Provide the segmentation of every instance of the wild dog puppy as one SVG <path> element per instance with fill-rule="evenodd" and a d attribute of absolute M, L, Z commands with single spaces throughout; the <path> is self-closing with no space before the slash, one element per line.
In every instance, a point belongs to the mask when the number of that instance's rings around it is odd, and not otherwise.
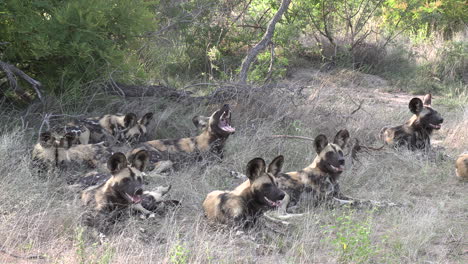
<path fill-rule="evenodd" d="M 59 148 L 62 143 L 63 146 L 64 141 L 54 135 L 49 131 L 40 134 L 39 138 L 39 142 L 35 144 L 32 153 L 33 165 L 39 168 L 41 172 L 50 169 L 59 165 L 59 156 L 63 153 L 59 153 Z"/>
<path fill-rule="evenodd" d="M 146 147 L 146 149 L 143 145 L 143 147 L 138 147 L 133 149 L 127 153 L 127 157 L 131 158 L 133 156 L 140 151 L 143 150 L 147 151 L 147 152 L 149 156 L 149 162 L 147 168 L 148 171 L 152 171 L 154 173 L 161 173 L 170 170 L 173 166 L 173 162 L 169 160 L 163 160 L 163 158 L 160 152 L 151 147 Z"/>
<path fill-rule="evenodd" d="M 111 142 L 116 141 L 121 143 L 125 142 L 132 143 L 140 142 L 141 139 L 144 139 L 147 133 L 147 127 L 153 118 L 153 113 L 150 112 L 145 114 L 142 118 L 138 119 L 134 113 L 110 115 L 105 115 L 100 117 L 88 118 L 77 121 L 78 125 L 73 126 L 75 127 L 80 126 L 81 129 L 74 129 L 80 133 L 84 134 L 83 138 L 89 134 L 88 143 L 98 143 L 104 141 Z M 80 138 L 80 140 L 85 141 L 85 139 Z"/>
<path fill-rule="evenodd" d="M 163 160 L 179 161 L 190 159 L 198 159 L 202 158 L 204 154 L 210 153 L 215 154 L 218 158 L 223 158 L 223 148 L 229 136 L 235 132 L 235 128 L 231 127 L 231 113 L 229 105 L 226 104 L 220 109 L 216 111 L 209 117 L 197 116 L 193 118 L 194 124 L 202 130 L 200 135 L 190 138 L 172 139 L 168 139 L 148 141 L 142 144 L 142 146 L 149 151 L 159 152 Z"/>
<path fill-rule="evenodd" d="M 282 168 L 284 159 L 283 156 L 278 156 L 271 162 L 267 168 L 264 160 L 260 158 L 256 158 L 250 161 L 247 165 L 247 169 L 246 174 L 248 178 L 246 181 L 232 191 L 214 191 L 208 194 L 203 203 L 203 208 L 206 216 L 210 221 L 225 224 L 239 224 L 243 225 L 255 222 L 255 219 L 266 209 L 278 207 L 285 196 L 284 192 L 277 187 L 277 178 Z"/>
<path fill-rule="evenodd" d="M 303 192 L 313 192 L 314 202 L 318 202 L 330 197 L 345 197 L 340 193 L 338 180 L 345 167 L 345 162 L 343 150 L 349 139 L 349 132 L 345 129 L 338 131 L 334 138 L 333 143 L 329 143 L 326 136 L 322 134 L 317 136 L 314 140 L 314 147 L 317 155 L 312 164 L 301 170 L 287 173 L 280 173 L 278 176 L 278 187 L 282 190 L 286 192 L 286 196 L 281 203 L 280 214 L 284 215 L 290 202 L 297 203 L 300 197 Z"/>
<path fill-rule="evenodd" d="M 79 164 L 77 165 L 84 164 L 91 168 L 97 168 L 103 171 L 107 171 L 106 162 L 112 153 L 112 148 L 106 147 L 103 143 L 95 144 L 90 144 L 82 145 L 84 144 L 73 145 L 76 139 L 74 133 L 67 133 L 62 139 L 60 144 L 57 148 L 57 163 L 65 167 L 72 165 Z"/>
<path fill-rule="evenodd" d="M 63 136 L 70 133 L 74 135 L 74 139 L 72 143 L 73 145 L 82 144 L 87 144 L 89 143 L 90 135 L 90 131 L 85 125 L 81 124 L 78 124 L 70 123 L 64 126 L 55 127 L 53 130 L 55 134 Z"/>
<path fill-rule="evenodd" d="M 468 180 L 468 153 L 464 153 L 459 156 L 456 161 L 456 174 L 459 178 L 464 180 Z"/>
<path fill-rule="evenodd" d="M 403 125 L 388 128 L 386 127 L 381 130 L 381 136 L 386 143 L 395 147 L 399 147 L 404 146 L 411 150 L 430 150 L 430 137 L 434 130 L 440 130 L 443 119 L 439 113 L 431 107 L 432 95 L 427 93 L 423 100 L 416 98 L 411 99 L 409 103 L 409 109 L 414 115 Z"/>

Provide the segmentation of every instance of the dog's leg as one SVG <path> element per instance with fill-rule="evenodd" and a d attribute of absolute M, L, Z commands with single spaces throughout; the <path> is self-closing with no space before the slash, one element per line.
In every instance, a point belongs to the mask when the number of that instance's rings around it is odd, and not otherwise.
<path fill-rule="evenodd" d="M 286 193 L 285 196 L 281 202 L 281 204 L 277 212 L 278 212 L 277 216 L 275 216 L 276 218 L 284 220 L 296 217 L 301 217 L 305 214 L 291 214 L 287 213 L 287 209 L 291 199 L 290 195 Z"/>
<path fill-rule="evenodd" d="M 283 221 L 270 216 L 266 213 L 263 214 L 266 219 L 272 222 L 280 224 L 287 226 L 291 223 L 284 221 Z"/>
<path fill-rule="evenodd" d="M 156 215 L 152 212 L 144 208 L 141 204 L 142 203 L 137 203 L 139 204 L 135 204 L 131 205 L 131 209 L 136 211 L 142 214 L 141 216 L 140 214 L 140 218 L 144 219 L 149 218 L 154 218 L 155 216 Z"/>

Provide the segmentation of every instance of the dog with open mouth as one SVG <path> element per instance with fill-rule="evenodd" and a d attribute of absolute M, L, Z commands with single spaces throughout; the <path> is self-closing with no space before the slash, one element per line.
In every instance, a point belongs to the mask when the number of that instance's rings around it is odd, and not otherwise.
<path fill-rule="evenodd" d="M 279 207 L 285 195 L 283 191 L 278 188 L 277 183 L 277 178 L 282 168 L 284 160 L 283 156 L 278 156 L 267 167 L 265 161 L 261 158 L 256 158 L 250 161 L 247 165 L 246 175 L 248 179 L 232 191 L 214 191 L 208 194 L 203 203 L 203 207 L 205 214 L 209 221 L 216 223 L 227 224 L 237 224 L 242 226 L 246 226 L 252 223 L 266 210 Z"/>
<path fill-rule="evenodd" d="M 235 132 L 235 128 L 232 127 L 230 106 L 226 104 L 216 111 L 209 117 L 199 116 L 195 116 L 192 120 L 196 126 L 200 129 L 201 133 L 197 136 L 193 137 L 176 139 L 164 139 L 148 141 L 139 145 L 152 153 L 158 153 L 162 160 L 169 160 L 175 162 L 181 162 L 189 160 L 200 160 L 210 154 L 214 154 L 217 158 L 222 159 L 223 157 L 223 148 L 229 136 Z"/>
<path fill-rule="evenodd" d="M 90 210 L 84 219 L 86 224 L 90 226 L 101 227 L 106 228 L 102 225 L 110 224 L 114 222 L 128 209 L 141 213 L 147 217 L 151 215 L 165 202 L 162 198 L 170 189 L 170 187 L 159 187 L 152 192 L 144 191 L 143 184 L 144 170 L 148 163 L 149 155 L 145 150 L 142 150 L 127 160 L 126 156 L 120 152 L 113 154 L 109 159 L 107 165 L 111 175 L 104 175 L 100 174 L 92 175 L 87 175 L 79 184 L 92 185 L 81 192 L 81 200 Z M 171 200 L 166 203 L 174 206 L 179 205 L 178 201 Z"/>
<path fill-rule="evenodd" d="M 314 204 L 330 197 L 344 197 L 339 190 L 338 180 L 345 168 L 345 162 L 343 150 L 349 139 L 349 132 L 345 129 L 338 132 L 335 136 L 333 142 L 329 142 L 326 136 L 322 134 L 318 135 L 314 140 L 314 147 L 317 155 L 311 164 L 302 170 L 278 174 L 278 187 L 287 193 L 283 200 L 279 209 L 279 213 L 283 215 L 287 214 L 287 207 L 298 202 L 302 193 L 306 191 L 313 192 Z"/>
<path fill-rule="evenodd" d="M 416 98 L 411 99 L 409 103 L 409 109 L 414 115 L 403 125 L 392 127 L 384 127 L 379 134 L 386 144 L 396 147 L 405 147 L 411 150 L 423 150 L 427 151 L 430 150 L 430 138 L 434 130 L 439 130 L 444 120 L 440 114 L 431 106 L 432 98 L 432 94 L 426 94 L 423 100 Z"/>

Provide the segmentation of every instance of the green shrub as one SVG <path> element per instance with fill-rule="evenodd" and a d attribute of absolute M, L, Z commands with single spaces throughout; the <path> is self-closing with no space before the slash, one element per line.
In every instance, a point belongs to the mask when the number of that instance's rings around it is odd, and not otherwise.
<path fill-rule="evenodd" d="M 138 79 L 144 72 L 140 64 L 137 54 L 137 50 L 141 45 L 143 35 L 152 28 L 152 13 L 144 0 L 105 0 L 101 1 L 85 0 L 66 1 L 52 0 L 37 1 L 29 0 L 20 1 L 16 0 L 8 0 L 0 4 L 0 35 L 3 43 L 0 47 L 0 59 L 15 65 L 33 77 L 41 81 L 48 92 L 56 94 L 60 94 L 71 87 L 82 93 L 81 86 L 97 79 L 112 77 L 116 80 Z"/>

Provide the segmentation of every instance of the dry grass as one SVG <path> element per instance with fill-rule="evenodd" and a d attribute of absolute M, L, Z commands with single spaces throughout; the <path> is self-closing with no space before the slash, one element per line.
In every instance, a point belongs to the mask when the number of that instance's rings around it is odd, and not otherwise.
<path fill-rule="evenodd" d="M 347 208 L 304 208 L 308 213 L 305 217 L 293 220 L 287 228 L 261 219 L 257 227 L 242 234 L 228 228 L 215 228 L 207 224 L 203 216 L 201 204 L 206 194 L 215 189 L 231 189 L 241 182 L 229 176 L 229 170 L 243 171 L 248 160 L 260 156 L 269 161 L 278 154 L 283 154 L 286 160 L 285 171 L 301 169 L 310 163 L 315 155 L 311 142 L 291 139 L 272 139 L 267 137 L 276 133 L 314 137 L 321 132 L 332 138 L 340 128 L 346 128 L 364 144 L 379 146 L 376 136 L 383 125 L 403 123 L 410 116 L 404 95 L 398 100 L 391 100 L 392 96 L 382 97 L 380 92 L 367 88 L 355 89 L 361 85 L 347 85 L 339 75 L 319 76 L 312 73 L 287 83 L 294 90 L 280 89 L 244 97 L 233 103 L 234 109 L 233 121 L 237 131 L 228 141 L 224 161 L 202 168 L 204 164 L 196 164 L 182 169 L 165 178 L 154 178 L 148 188 L 158 185 L 172 184 L 171 198 L 182 200 L 183 206 L 167 215 L 148 220 L 132 217 L 119 223 L 104 243 L 100 243 L 95 234 L 80 224 L 81 208 L 75 194 L 68 190 L 61 173 L 53 173 L 40 177 L 30 166 L 31 143 L 35 140 L 34 130 L 21 130 L 6 122 L 0 140 L 0 175 L 2 182 L 0 213 L 1 250 L 21 256 L 40 255 L 47 257 L 42 260 L 25 260 L 0 252 L 0 263 L 338 263 L 466 263 L 468 256 L 466 183 L 459 182 L 454 175 L 453 157 L 468 147 L 466 136 L 468 108 L 448 110 L 434 102 L 435 106 L 445 117 L 444 128 L 434 135 L 446 156 L 428 157 L 409 152 L 396 152 L 389 149 L 360 155 L 360 162 L 352 164 L 347 159 L 347 169 L 342 178 L 342 191 L 352 197 L 403 203 L 405 207 L 374 210 L 354 210 Z M 190 117 L 197 114 L 208 114 L 217 106 L 202 106 L 168 102 L 153 98 L 144 98 L 125 102 L 117 100 L 100 111 L 132 111 L 142 114 L 150 110 L 156 113 L 150 138 L 187 136 L 197 134 Z M 361 99 L 364 103 L 362 109 L 350 115 Z M 302 87 L 302 98 L 296 92 Z"/>

